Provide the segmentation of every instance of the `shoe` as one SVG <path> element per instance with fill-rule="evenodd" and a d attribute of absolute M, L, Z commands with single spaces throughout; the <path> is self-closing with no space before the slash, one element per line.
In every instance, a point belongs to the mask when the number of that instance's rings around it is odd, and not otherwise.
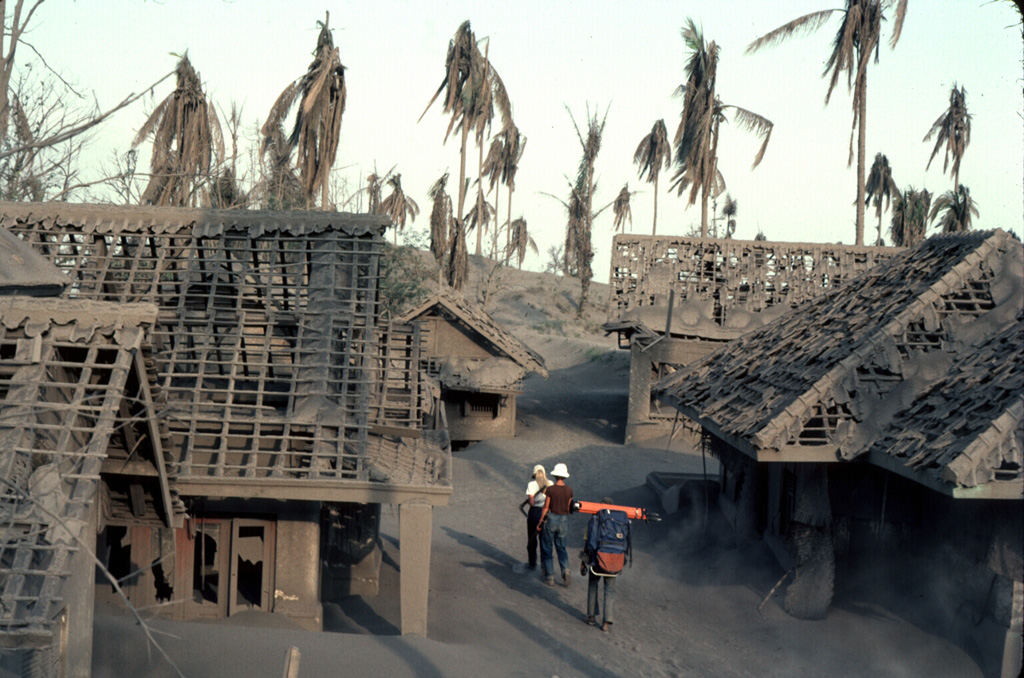
<path fill-rule="evenodd" d="M 553 587 L 555 584 L 554 579 L 552 578 L 546 578 L 545 581 L 545 585 Z"/>
<path fill-rule="evenodd" d="M 569 583 L 570 579 L 568 570 L 562 570 L 562 577 L 563 585 L 567 587 L 569 586 Z"/>
<path fill-rule="evenodd" d="M 585 620 L 588 625 L 595 626 L 597 625 L 595 616 L 587 616 Z"/>
<path fill-rule="evenodd" d="M 611 622 L 604 622 L 601 628 L 601 631 L 607 633 L 611 631 Z"/>

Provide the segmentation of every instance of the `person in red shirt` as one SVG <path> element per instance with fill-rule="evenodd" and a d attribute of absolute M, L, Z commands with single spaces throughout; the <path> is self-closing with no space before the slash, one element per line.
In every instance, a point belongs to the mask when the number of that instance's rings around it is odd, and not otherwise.
<path fill-rule="evenodd" d="M 565 546 L 568 533 L 568 518 L 573 497 L 573 489 L 564 482 L 569 476 L 566 465 L 558 462 L 550 473 L 555 482 L 546 489 L 546 501 L 540 517 L 540 523 L 537 529 L 541 532 L 542 546 L 542 569 L 545 583 L 550 586 L 554 586 L 553 554 L 557 552 L 563 585 L 569 586 L 568 554 Z"/>

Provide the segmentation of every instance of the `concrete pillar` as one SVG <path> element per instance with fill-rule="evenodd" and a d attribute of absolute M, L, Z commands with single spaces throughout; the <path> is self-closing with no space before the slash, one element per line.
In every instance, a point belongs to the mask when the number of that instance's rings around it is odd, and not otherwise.
<path fill-rule="evenodd" d="M 321 631 L 323 624 L 323 612 L 320 600 L 320 538 L 319 503 L 309 502 L 305 510 L 292 514 L 284 514 L 279 517 L 276 527 L 276 556 L 273 598 L 273 612 L 287 616 L 307 630 Z"/>
<path fill-rule="evenodd" d="M 432 524 L 432 506 L 425 502 L 408 502 L 400 505 L 400 592 L 401 630 L 402 634 L 427 636 L 427 622 Z"/>
<path fill-rule="evenodd" d="M 82 528 L 79 536 L 83 544 L 74 554 L 70 562 L 70 576 L 65 585 L 64 597 L 67 613 L 67 624 L 66 665 L 68 678 L 87 678 L 91 675 L 96 564 L 92 556 L 83 546 L 91 551 L 95 550 L 99 504 L 99 493 L 97 492 L 87 514 L 86 523 Z"/>

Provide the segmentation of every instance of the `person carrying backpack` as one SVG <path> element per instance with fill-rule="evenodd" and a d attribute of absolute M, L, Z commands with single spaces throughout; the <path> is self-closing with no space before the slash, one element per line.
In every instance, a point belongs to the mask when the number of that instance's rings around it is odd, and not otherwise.
<path fill-rule="evenodd" d="M 602 509 L 591 517 L 585 536 L 584 548 L 581 554 L 581 574 L 588 573 L 587 613 L 586 622 L 591 625 L 596 625 L 596 618 L 602 607 L 598 602 L 598 589 L 600 582 L 604 581 L 604 594 L 603 615 L 601 631 L 610 632 L 613 619 L 616 577 L 622 570 L 627 560 L 631 560 L 630 523 L 626 513 L 620 510 Z M 605 504 L 611 504 L 613 500 L 607 497 L 601 500 Z"/>

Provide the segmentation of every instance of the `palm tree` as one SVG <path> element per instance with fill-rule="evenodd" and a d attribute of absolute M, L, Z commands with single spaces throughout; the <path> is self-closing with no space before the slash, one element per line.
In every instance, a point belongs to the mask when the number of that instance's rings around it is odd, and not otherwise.
<path fill-rule="evenodd" d="M 394 240 L 397 245 L 397 234 L 404 229 L 407 219 L 414 222 L 420 211 L 417 203 L 404 193 L 401 184 L 401 173 L 396 173 L 386 181 L 391 188 L 391 193 L 380 204 L 380 211 L 389 217 L 395 227 L 395 233 Z"/>
<path fill-rule="evenodd" d="M 882 217 L 883 209 L 887 209 L 893 196 L 898 196 L 899 192 L 893 180 L 890 166 L 887 157 L 881 153 L 877 152 L 865 185 L 866 199 L 865 206 L 873 199 L 878 220 L 878 231 L 876 245 L 882 245 Z"/>
<path fill-rule="evenodd" d="M 443 259 L 452 236 L 451 232 L 453 227 L 452 208 L 452 201 L 446 190 L 446 184 L 449 176 L 447 171 L 428 189 L 428 197 L 432 200 L 433 206 L 430 218 L 431 233 L 430 238 L 430 248 L 436 262 L 440 265 Z"/>
<path fill-rule="evenodd" d="M 260 157 L 261 177 L 257 187 L 261 198 L 259 202 L 264 209 L 279 210 L 300 209 L 305 203 L 301 185 L 290 160 L 291 151 L 282 124 L 277 124 L 269 136 L 264 136 Z"/>
<path fill-rule="evenodd" d="M 372 214 L 384 214 L 381 206 L 382 200 L 382 189 L 383 183 L 387 180 L 390 175 L 390 170 L 383 178 L 375 171 L 367 176 L 365 189 L 368 202 L 367 213 Z"/>
<path fill-rule="evenodd" d="M 494 215 L 494 210 L 490 203 L 481 199 L 482 193 L 478 195 L 478 199 L 464 216 L 463 220 L 467 234 L 475 231 L 478 235 L 478 243 L 479 241 L 479 235 L 482 231 L 486 231 Z"/>
<path fill-rule="evenodd" d="M 525 149 L 526 137 L 522 135 L 513 123 L 504 128 L 493 140 L 487 156 L 484 161 L 482 174 L 488 177 L 489 183 L 489 190 L 494 190 L 496 185 L 500 182 L 506 185 L 508 194 L 507 199 L 506 242 L 506 254 L 510 256 L 512 234 L 511 229 L 512 197 L 515 187 L 515 177 L 519 162 Z M 495 213 L 499 211 L 499 201 L 496 193 L 495 202 Z M 497 237 L 497 227 L 494 235 Z"/>
<path fill-rule="evenodd" d="M 955 233 L 971 231 L 972 215 L 976 218 L 979 214 L 976 203 L 971 199 L 968 187 L 960 184 L 957 191 L 947 191 L 937 198 L 932 205 L 928 220 L 933 222 L 939 217 L 939 226 L 942 233 Z"/>
<path fill-rule="evenodd" d="M 950 93 L 949 107 L 935 122 L 922 141 L 927 142 L 935 134 L 936 142 L 926 167 L 926 171 L 942 146 L 945 145 L 943 172 L 945 173 L 950 165 L 950 158 L 952 155 L 952 166 L 951 170 L 954 180 L 954 193 L 959 190 L 959 176 L 961 160 L 970 141 L 970 127 L 971 117 L 966 108 L 966 92 L 962 86 L 958 89 L 955 82 Z"/>
<path fill-rule="evenodd" d="M 687 24 L 682 30 L 682 36 L 690 54 L 685 68 L 686 82 L 678 88 L 676 93 L 683 99 L 683 109 L 674 139 L 676 171 L 673 176 L 673 184 L 679 196 L 689 186 L 688 206 L 693 205 L 699 192 L 701 199 L 701 237 L 707 237 L 708 229 L 707 198 L 719 195 L 725 190 L 725 182 L 717 167 L 717 152 L 720 124 L 726 117 L 726 109 L 732 109 L 735 121 L 742 127 L 762 138 L 763 142 L 752 164 L 752 169 L 757 167 L 763 158 L 774 125 L 771 121 L 746 109 L 723 103 L 715 92 L 715 86 L 719 49 L 714 41 L 707 43 L 702 32 L 694 23 L 692 19 L 688 19 Z"/>
<path fill-rule="evenodd" d="M 613 203 L 613 211 L 614 215 L 613 228 L 617 232 L 624 227 L 627 219 L 631 227 L 632 221 L 631 207 L 630 203 L 631 195 L 627 183 L 622 188 Z"/>
<path fill-rule="evenodd" d="M 639 166 L 639 179 L 643 180 L 646 173 L 648 182 L 654 184 L 654 214 L 651 234 L 656 236 L 658 187 L 661 168 L 669 169 L 672 161 L 672 155 L 671 146 L 668 140 L 667 130 L 664 120 L 660 119 L 653 124 L 651 132 L 642 139 L 634 154 L 633 163 Z"/>
<path fill-rule="evenodd" d="M 736 222 L 735 217 L 738 211 L 738 201 L 734 199 L 728 193 L 723 206 L 722 215 L 727 221 L 725 238 L 730 239 L 735 232 L 736 226 Z"/>
<path fill-rule="evenodd" d="M 582 317 L 590 283 L 593 274 L 591 266 L 593 255 L 591 236 L 593 217 L 593 196 L 595 188 L 594 170 L 597 155 L 600 149 L 604 128 L 607 118 L 607 109 L 603 119 L 598 121 L 596 110 L 591 117 L 588 107 L 588 130 L 585 140 L 570 111 L 570 116 L 583 152 L 579 165 L 575 184 L 572 188 L 567 206 L 568 216 L 565 247 L 565 267 L 568 272 L 577 274 L 581 281 L 581 295 L 576 317 Z"/>
<path fill-rule="evenodd" d="M 916 190 L 910 185 L 902 195 L 897 191 L 893 192 L 890 236 L 894 246 L 903 247 L 913 247 L 924 240 L 932 196 L 926 189 Z"/>
<path fill-rule="evenodd" d="M 153 148 L 151 162 L 151 177 L 141 197 L 141 204 L 180 206 L 197 205 L 196 185 L 209 176 L 212 156 L 223 157 L 224 151 L 221 126 L 214 106 L 210 103 L 202 89 L 200 77 L 191 64 L 186 53 L 179 58 L 176 69 L 176 86 L 174 91 L 155 108 L 133 139 L 132 149 L 153 135 Z"/>
<path fill-rule="evenodd" d="M 831 77 L 825 99 L 826 106 L 842 72 L 846 72 L 848 89 L 852 93 L 853 127 L 857 135 L 856 245 L 863 245 L 864 225 L 866 142 L 865 136 L 867 68 L 872 54 L 878 62 L 883 10 L 893 5 L 897 6 L 889 47 L 894 48 L 900 36 L 907 6 L 907 0 L 846 0 L 846 8 L 825 10 L 811 13 L 794 20 L 757 39 L 747 47 L 746 53 L 752 53 L 764 47 L 775 45 L 800 32 L 812 32 L 821 28 L 835 12 L 842 14 L 842 21 L 832 43 L 832 51 L 826 63 L 823 75 Z M 853 163 L 853 130 L 851 133 L 848 167 Z"/>
<path fill-rule="evenodd" d="M 465 167 L 467 143 L 470 130 L 474 131 L 480 150 L 480 165 L 482 166 L 482 145 L 485 132 L 489 128 L 493 113 L 493 104 L 497 102 L 507 122 L 511 119 L 510 105 L 502 82 L 487 59 L 480 51 L 468 20 L 459 27 L 449 44 L 446 58 L 445 75 L 434 95 L 428 103 L 420 119 L 444 91 L 443 113 L 450 115 L 450 120 L 445 136 L 445 142 L 454 128 L 461 133 L 459 191 L 456 215 L 464 214 L 466 191 Z"/>
<path fill-rule="evenodd" d="M 319 189 L 321 196 L 321 210 L 330 209 L 329 190 L 329 174 L 335 160 L 340 136 L 340 130 L 346 103 L 345 67 L 340 62 L 339 50 L 335 46 L 328 26 L 329 16 L 328 11 L 324 23 L 317 22 L 320 27 L 314 58 L 304 75 L 287 86 L 272 106 L 261 132 L 266 140 L 285 119 L 298 100 L 298 105 L 294 125 L 288 140 L 291 149 L 298 148 L 298 166 L 308 209 L 313 203 L 313 197 Z"/>

